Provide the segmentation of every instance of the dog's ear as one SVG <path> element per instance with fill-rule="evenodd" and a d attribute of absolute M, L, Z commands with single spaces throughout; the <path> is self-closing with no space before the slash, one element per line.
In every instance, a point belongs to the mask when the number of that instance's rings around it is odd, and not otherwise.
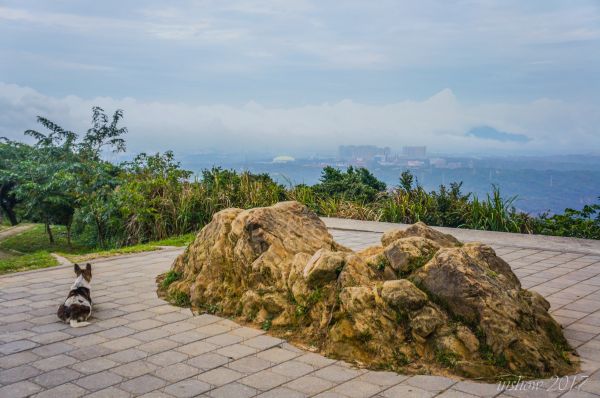
<path fill-rule="evenodd" d="M 74 266 L 74 271 L 77 276 L 78 276 L 83 272 L 79 265 L 80 264 L 75 263 Z"/>
<path fill-rule="evenodd" d="M 85 279 L 89 282 L 91 280 L 92 276 L 92 267 L 90 263 L 88 263 L 87 262 L 86 267 L 83 271 L 83 275 Z"/>

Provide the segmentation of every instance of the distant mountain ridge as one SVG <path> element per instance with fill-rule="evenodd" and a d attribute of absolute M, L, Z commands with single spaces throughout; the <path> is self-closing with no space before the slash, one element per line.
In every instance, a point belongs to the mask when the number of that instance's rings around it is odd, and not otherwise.
<path fill-rule="evenodd" d="M 527 136 L 522 134 L 518 134 L 501 131 L 489 126 L 481 126 L 470 129 L 465 135 L 483 139 L 493 140 L 501 142 L 528 142 L 532 140 Z"/>

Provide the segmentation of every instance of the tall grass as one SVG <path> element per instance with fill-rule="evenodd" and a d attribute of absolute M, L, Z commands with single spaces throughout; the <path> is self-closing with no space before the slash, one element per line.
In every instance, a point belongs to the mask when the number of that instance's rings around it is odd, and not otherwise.
<path fill-rule="evenodd" d="M 353 197 L 353 192 L 361 192 L 361 188 L 349 187 L 346 193 L 336 184 L 334 193 L 328 191 L 326 186 L 290 185 L 286 187 L 275 182 L 267 174 L 255 174 L 214 168 L 203 172 L 201 178 L 190 179 L 190 174 L 179 169 L 178 165 L 164 165 L 157 170 L 155 158 L 152 171 L 143 164 L 123 177 L 123 183 L 117 188 L 104 207 L 108 209 L 105 216 L 107 236 L 95 242 L 109 242 L 105 246 L 121 246 L 160 240 L 197 231 L 211 220 L 215 213 L 228 207 L 249 208 L 271 205 L 283 200 L 295 200 L 304 204 L 319 215 L 362 220 L 410 223 L 422 221 L 430 225 L 508 232 L 559 234 L 568 236 L 591 237 L 600 235 L 600 215 L 597 220 L 590 219 L 600 208 L 592 207 L 586 212 L 577 212 L 577 220 L 571 215 L 547 217 L 532 217 L 515 209 L 516 197 L 502 197 L 499 187 L 493 186 L 491 193 L 482 198 L 461 191 L 461 184 L 453 184 L 429 192 L 413 180 L 410 174 L 403 174 L 399 186 L 372 196 Z M 86 230 L 84 222 L 76 231 Z M 565 216 L 570 223 L 566 226 Z M 86 217 L 75 218 L 82 220 Z"/>
<path fill-rule="evenodd" d="M 516 196 L 503 199 L 497 186 L 493 186 L 492 191 L 492 195 L 488 194 L 485 200 L 481 200 L 475 195 L 470 204 L 470 209 L 465 227 L 472 229 L 511 232 L 521 232 L 521 227 L 517 221 L 516 213 L 514 203 L 517 198 Z"/>

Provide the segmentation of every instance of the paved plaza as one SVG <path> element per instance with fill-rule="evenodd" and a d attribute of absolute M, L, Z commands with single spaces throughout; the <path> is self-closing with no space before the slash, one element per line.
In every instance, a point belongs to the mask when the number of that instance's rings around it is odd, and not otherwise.
<path fill-rule="evenodd" d="M 511 266 L 525 287 L 539 292 L 549 300 L 553 316 L 564 326 L 566 336 L 582 357 L 582 373 L 565 379 L 540 381 L 535 391 L 525 388 L 514 391 L 502 390 L 496 385 L 435 376 L 411 376 L 357 369 L 345 363 L 301 350 L 260 330 L 241 326 L 230 320 L 210 315 L 193 316 L 190 310 L 173 306 L 158 298 L 155 292 L 155 276 L 169 269 L 173 259 L 183 250 L 173 249 L 95 261 L 92 288 L 94 315 L 91 326 L 76 329 L 59 322 L 55 314 L 73 281 L 73 272 L 70 265 L 0 277 L 0 397 L 134 397 L 313 397 L 519 397 L 600 397 L 600 244 L 588 241 L 541 239 L 521 244 L 517 236 L 477 232 L 477 239 L 490 243 Z M 378 242 L 383 227 L 368 223 L 326 220 L 338 242 L 356 250 Z M 469 240 L 468 232 L 460 232 L 459 238 Z"/>

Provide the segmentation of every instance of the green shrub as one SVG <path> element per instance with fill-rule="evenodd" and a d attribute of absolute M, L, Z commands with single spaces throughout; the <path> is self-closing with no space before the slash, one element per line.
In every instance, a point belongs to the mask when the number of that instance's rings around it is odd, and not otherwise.
<path fill-rule="evenodd" d="M 169 270 L 165 275 L 165 276 L 161 283 L 162 288 L 166 288 L 165 289 L 169 286 L 174 282 L 182 278 L 182 274 L 173 270 Z"/>
<path fill-rule="evenodd" d="M 180 307 L 188 307 L 191 305 L 190 296 L 184 292 L 178 291 L 170 295 L 170 299 L 169 301 L 173 304 Z"/>

